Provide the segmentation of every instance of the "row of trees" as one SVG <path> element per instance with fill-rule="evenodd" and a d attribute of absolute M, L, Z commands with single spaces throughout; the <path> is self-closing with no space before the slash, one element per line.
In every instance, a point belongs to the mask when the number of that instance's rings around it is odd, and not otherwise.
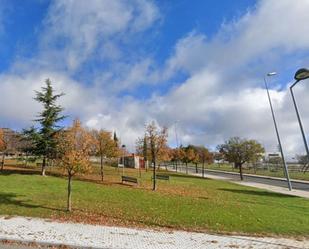
<path fill-rule="evenodd" d="M 214 157 L 213 153 L 210 153 L 208 149 L 203 146 L 190 145 L 186 146 L 180 146 L 180 148 L 176 148 L 172 150 L 171 159 L 171 163 L 172 161 L 175 165 L 177 170 L 179 162 L 186 165 L 186 173 L 188 173 L 188 164 L 191 163 L 195 165 L 196 174 L 198 171 L 198 164 L 202 164 L 202 173 L 204 177 L 204 174 L 205 164 L 213 163 L 214 159 Z"/>
<path fill-rule="evenodd" d="M 63 113 L 63 108 L 56 103 L 64 94 L 55 94 L 54 90 L 49 79 L 47 79 L 44 86 L 41 91 L 36 92 L 35 100 L 43 105 L 43 109 L 35 120 L 37 126 L 33 126 L 23 131 L 23 135 L 19 139 L 24 145 L 23 150 L 36 157 L 42 159 L 42 165 L 41 172 L 42 176 L 46 176 L 46 167 L 54 163 L 63 168 L 68 176 L 68 188 L 67 209 L 71 211 L 71 202 L 72 180 L 74 175 L 78 173 L 82 174 L 91 171 L 91 167 L 90 156 L 96 156 L 100 158 L 100 172 L 102 182 L 104 178 L 104 172 L 103 168 L 105 160 L 118 157 L 120 153 L 118 145 L 118 139 L 115 133 L 113 137 L 111 132 L 104 130 L 89 130 L 83 127 L 81 123 L 78 119 L 73 122 L 72 126 L 65 128 L 59 125 L 66 117 Z M 0 150 L 7 146 L 5 136 L 0 132 Z"/>
<path fill-rule="evenodd" d="M 198 172 L 198 164 L 202 163 L 202 173 L 204 177 L 205 165 L 207 163 L 212 163 L 216 159 L 221 159 L 228 162 L 233 163 L 235 168 L 239 169 L 240 179 L 243 180 L 243 165 L 246 163 L 256 163 L 262 158 L 265 151 L 262 145 L 255 140 L 242 139 L 238 137 L 233 137 L 217 147 L 219 153 L 214 154 L 209 152 L 209 150 L 203 146 L 199 146 L 189 145 L 185 147 L 183 146 L 173 149 L 169 148 L 167 144 L 167 128 L 160 128 L 153 122 L 146 127 L 146 128 L 144 137 L 137 139 L 137 153 L 143 156 L 146 161 L 150 161 L 153 166 L 153 190 L 156 190 L 156 181 L 155 177 L 157 164 L 161 162 L 173 162 L 176 166 L 176 171 L 179 162 L 185 164 L 186 168 L 186 173 L 188 173 L 188 164 L 191 163 L 195 164 L 196 172 Z"/>
<path fill-rule="evenodd" d="M 67 208 L 71 211 L 71 200 L 72 180 L 75 174 L 79 173 L 83 174 L 91 170 L 90 156 L 96 156 L 100 158 L 100 172 L 101 180 L 104 181 L 104 160 L 119 157 L 121 153 L 117 136 L 106 130 L 89 130 L 83 127 L 79 120 L 75 120 L 71 127 L 65 128 L 59 125 L 66 117 L 63 113 L 63 108 L 56 103 L 64 94 L 55 94 L 50 81 L 47 78 L 45 87 L 40 91 L 36 92 L 35 100 L 43 105 L 43 109 L 35 120 L 38 125 L 24 130 L 22 140 L 24 145 L 23 149 L 32 155 L 42 159 L 42 164 L 41 175 L 45 175 L 47 166 L 54 162 L 65 170 L 68 177 L 68 191 Z M 224 160 L 233 163 L 239 169 L 241 180 L 243 180 L 242 168 L 245 163 L 255 163 L 263 156 L 264 150 L 261 144 L 254 140 L 247 140 L 235 137 L 218 146 L 219 154 L 211 154 L 208 149 L 203 146 L 187 145 L 189 146 L 172 149 L 167 144 L 168 130 L 164 127 L 159 127 L 154 121 L 146 126 L 145 135 L 137 140 L 137 153 L 143 156 L 146 162 L 151 162 L 153 166 L 153 190 L 156 190 L 156 169 L 160 162 L 165 162 L 170 161 L 174 163 L 177 169 L 179 162 L 185 164 L 188 172 L 188 164 L 191 163 L 195 164 L 197 172 L 198 164 L 202 164 L 202 171 L 204 175 L 205 163 L 211 163 L 218 156 Z M 7 138 L 0 129 L 0 150 L 6 150 L 8 146 Z M 2 161 L 2 169 L 4 162 L 4 158 Z"/>

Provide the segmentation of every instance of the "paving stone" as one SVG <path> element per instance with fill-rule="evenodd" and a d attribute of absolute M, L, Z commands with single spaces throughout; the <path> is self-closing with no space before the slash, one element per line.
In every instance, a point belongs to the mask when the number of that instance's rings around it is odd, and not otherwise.
<path fill-rule="evenodd" d="M 202 249 L 223 248 L 264 249 L 309 248 L 309 240 L 300 241 L 292 239 L 282 238 L 238 236 L 218 235 L 179 231 L 169 232 L 171 231 L 155 231 L 147 229 L 138 229 L 118 227 L 88 225 L 84 224 L 51 222 L 41 219 L 17 217 L 6 219 L 0 216 L 0 239 L 14 240 L 50 244 L 62 244 L 87 248 L 132 249 Z"/>

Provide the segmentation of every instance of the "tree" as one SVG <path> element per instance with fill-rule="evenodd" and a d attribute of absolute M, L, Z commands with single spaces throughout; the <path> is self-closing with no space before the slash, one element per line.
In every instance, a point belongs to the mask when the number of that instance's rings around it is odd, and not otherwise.
<path fill-rule="evenodd" d="M 153 156 L 151 148 L 151 143 L 149 139 L 148 134 L 145 134 L 144 137 L 141 137 L 137 139 L 136 144 L 136 154 L 144 157 L 145 162 L 148 166 L 148 161 L 153 162 Z M 157 153 L 155 158 L 157 167 L 158 169 L 162 162 L 166 162 L 171 160 L 172 155 L 171 150 L 168 146 L 165 140 L 165 142 L 160 148 Z M 162 128 L 162 130 L 166 128 Z"/>
<path fill-rule="evenodd" d="M 141 137 L 136 140 L 136 154 L 143 157 L 144 159 L 146 171 L 147 171 L 148 165 L 148 161 L 151 161 L 151 154 L 150 150 L 148 146 L 148 142 L 146 134 L 145 133 L 144 137 Z"/>
<path fill-rule="evenodd" d="M 147 139 L 146 135 L 145 135 L 142 142 L 143 142 L 142 153 L 144 159 L 146 171 L 148 168 L 148 157 L 149 159 L 148 152 L 148 146 Z"/>
<path fill-rule="evenodd" d="M 164 158 L 166 155 L 168 146 L 167 145 L 167 136 L 168 136 L 166 127 L 161 127 L 163 128 L 158 127 L 154 121 L 149 124 L 146 127 L 145 137 L 144 138 L 140 138 L 137 140 L 137 144 L 141 144 L 141 141 L 143 145 L 145 140 L 146 142 L 147 146 L 143 146 L 144 148 L 146 147 L 149 152 L 149 153 L 146 153 L 149 160 L 148 154 L 151 156 L 151 160 L 153 167 L 153 190 L 156 190 L 156 170 L 157 162 Z"/>
<path fill-rule="evenodd" d="M 221 164 L 224 160 L 224 155 L 223 157 L 222 153 L 218 152 L 214 152 L 213 154 L 213 158 L 216 162 L 217 161 L 218 164 Z"/>
<path fill-rule="evenodd" d="M 297 158 L 298 163 L 302 165 L 302 172 L 305 173 L 306 173 L 306 172 L 309 168 L 309 160 L 307 155 L 296 155 L 296 160 Z"/>
<path fill-rule="evenodd" d="M 270 163 L 271 167 L 272 165 L 274 169 L 276 171 L 278 171 L 278 170 L 280 167 L 280 165 L 283 165 L 283 161 L 281 157 L 279 156 L 272 156 L 268 158 L 267 162 L 268 164 L 268 168 Z M 254 173 L 256 173 L 256 167 L 254 167 Z"/>
<path fill-rule="evenodd" d="M 61 115 L 63 108 L 59 105 L 56 104 L 57 100 L 64 95 L 63 93 L 59 94 L 55 94 L 53 88 L 49 79 L 45 81 L 46 86 L 42 88 L 42 92 L 36 91 L 36 95 L 35 100 L 43 105 L 43 111 L 39 113 L 38 117 L 35 121 L 39 123 L 39 128 L 32 127 L 28 130 L 24 130 L 24 134 L 26 138 L 32 142 L 32 147 L 31 151 L 34 155 L 39 156 L 43 158 L 42 169 L 41 173 L 44 177 L 45 173 L 47 160 L 52 159 L 55 155 L 56 145 L 56 135 L 62 128 L 56 124 L 65 118 L 65 116 Z"/>
<path fill-rule="evenodd" d="M 81 122 L 78 120 L 74 120 L 72 127 L 62 131 L 57 134 L 57 158 L 59 165 L 66 171 L 68 178 L 68 184 L 67 191 L 68 189 L 67 202 L 67 210 L 71 211 L 72 207 L 71 203 L 72 181 L 74 175 L 79 173 L 82 174 L 90 171 L 91 168 L 90 155 L 93 148 L 93 139 L 90 133 L 81 126 Z"/>
<path fill-rule="evenodd" d="M 186 174 L 188 174 L 188 164 L 189 162 L 193 162 L 196 157 L 196 154 L 193 148 L 191 147 L 193 146 L 187 146 L 189 147 L 180 148 L 183 150 L 183 154 L 182 161 L 185 163 L 186 167 Z"/>
<path fill-rule="evenodd" d="M 184 153 L 185 153 L 183 149 L 182 148 L 182 147 L 178 148 L 174 148 L 172 152 L 172 156 L 171 159 L 174 163 L 175 161 L 176 167 L 176 173 L 178 170 L 178 162 L 183 160 L 184 156 L 185 156 Z"/>
<path fill-rule="evenodd" d="M 2 153 L 1 170 L 3 170 L 5 161 L 5 155 L 8 153 L 15 153 L 20 150 L 22 146 L 21 137 L 18 133 L 8 128 L 1 128 L 0 131 L 0 150 Z"/>
<path fill-rule="evenodd" d="M 205 163 L 213 163 L 213 157 L 212 153 L 210 153 L 208 149 L 203 146 L 199 146 L 201 147 L 196 147 L 197 152 L 199 159 L 199 160 L 202 164 L 202 175 L 204 178 L 205 170 Z"/>
<path fill-rule="evenodd" d="M 219 145 L 218 148 L 219 152 L 222 153 L 225 159 L 226 160 L 234 164 L 236 168 L 239 168 L 240 178 L 242 181 L 243 179 L 242 167 L 244 163 L 256 163 L 261 157 L 262 159 L 262 153 L 264 153 L 264 149 L 262 145 L 256 141 L 254 140 L 248 140 L 242 139 L 238 137 L 235 137 L 231 138 L 223 144 Z"/>
<path fill-rule="evenodd" d="M 5 153 L 7 146 L 6 140 L 5 139 L 5 135 L 3 129 L 0 129 L 0 150 L 2 153 L 1 169 L 2 170 L 3 170 L 5 157 Z"/>
<path fill-rule="evenodd" d="M 118 148 L 116 145 L 117 140 L 113 139 L 115 138 L 115 132 L 114 134 L 114 138 L 112 138 L 112 136 L 111 132 L 103 130 L 93 130 L 92 133 L 93 138 L 95 145 L 95 151 L 96 155 L 100 157 L 100 167 L 101 179 L 103 182 L 104 176 L 103 166 L 104 162 L 104 158 L 110 158 L 117 157 L 118 155 Z"/>
<path fill-rule="evenodd" d="M 113 139 L 115 143 L 115 145 L 118 149 L 119 145 L 118 142 L 119 144 L 119 140 L 117 136 L 116 131 L 114 131 L 113 135 Z"/>

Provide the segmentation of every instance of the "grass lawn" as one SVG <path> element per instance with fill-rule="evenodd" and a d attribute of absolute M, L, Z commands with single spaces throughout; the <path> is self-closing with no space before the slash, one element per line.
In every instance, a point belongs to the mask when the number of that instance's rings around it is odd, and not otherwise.
<path fill-rule="evenodd" d="M 171 182 L 160 181 L 156 192 L 151 191 L 151 172 L 143 172 L 140 180 L 140 185 L 135 187 L 120 184 L 120 172 L 113 168 L 107 166 L 105 171 L 106 175 L 105 183 L 100 183 L 97 171 L 92 174 L 73 181 L 73 212 L 68 214 L 65 210 L 66 204 L 66 191 L 67 183 L 65 178 L 52 176 L 42 177 L 36 174 L 39 170 L 22 170 L 7 167 L 5 171 L 0 174 L 0 215 L 17 215 L 50 218 L 100 224 L 139 226 L 165 227 L 198 231 L 227 232 L 233 232 L 251 234 L 277 234 L 289 236 L 309 236 L 309 200 L 301 198 L 278 194 L 226 182 L 208 179 L 205 180 L 189 176 L 171 173 Z M 138 176 L 137 170 L 126 170 L 125 175 Z M 50 173 L 56 174 L 60 173 L 56 170 Z"/>

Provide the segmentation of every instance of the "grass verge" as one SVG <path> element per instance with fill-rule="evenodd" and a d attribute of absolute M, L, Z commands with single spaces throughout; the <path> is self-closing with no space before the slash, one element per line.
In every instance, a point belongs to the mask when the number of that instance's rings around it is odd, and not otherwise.
<path fill-rule="evenodd" d="M 115 225 L 165 227 L 185 230 L 219 232 L 228 233 L 232 232 L 247 234 L 305 236 L 309 236 L 309 201 L 301 198 L 264 191 L 227 182 L 208 179 L 205 180 L 185 175 L 170 173 L 172 179 L 168 182 L 159 180 L 158 188 L 156 192 L 151 191 L 151 173 L 143 172 L 140 179 L 136 170 L 126 170 L 125 174 L 138 177 L 140 185 L 135 187 L 120 184 L 120 172 L 113 168 L 106 167 L 105 183 L 100 183 L 99 176 L 96 171 L 92 174 L 73 181 L 73 212 L 68 214 L 65 210 L 66 200 L 66 182 L 64 178 L 51 176 L 45 177 L 37 175 L 35 170 L 7 169 L 0 174 L 0 214 L 50 218 L 89 223 Z"/>

